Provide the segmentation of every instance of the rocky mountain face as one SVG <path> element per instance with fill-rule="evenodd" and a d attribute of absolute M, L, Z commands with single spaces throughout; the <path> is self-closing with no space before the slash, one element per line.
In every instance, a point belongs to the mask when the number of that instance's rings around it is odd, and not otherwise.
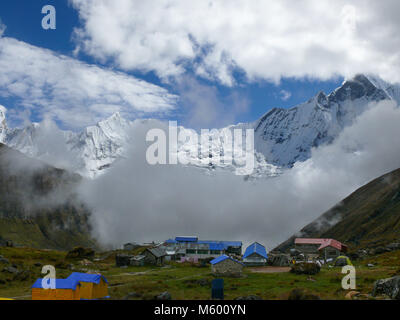
<path fill-rule="evenodd" d="M 77 198 L 75 191 L 76 187 L 81 180 L 80 175 L 68 173 L 64 170 L 54 168 L 34 159 L 29 158 L 17 151 L 11 149 L 0 143 L 0 240 L 12 240 L 14 244 L 42 248 L 69 249 L 77 245 L 91 246 L 96 244 L 90 237 L 89 210 Z"/>
<path fill-rule="evenodd" d="M 279 166 L 289 167 L 298 161 L 304 161 L 310 157 L 312 148 L 323 144 L 332 142 L 345 127 L 352 124 L 355 118 L 367 109 L 369 103 L 394 98 L 389 93 L 374 83 L 364 75 L 359 75 L 345 82 L 340 87 L 328 95 L 320 92 L 310 100 L 291 109 L 272 109 L 255 123 L 256 150 L 265 155 L 267 161 Z"/>
<path fill-rule="evenodd" d="M 310 157 L 312 148 L 323 144 L 332 142 L 345 127 L 352 124 L 355 118 L 367 109 L 369 104 L 386 99 L 393 100 L 400 102 L 400 86 L 389 84 L 376 77 L 362 75 L 358 75 L 351 79 L 343 82 L 341 86 L 328 95 L 321 92 L 306 102 L 289 109 L 272 109 L 254 123 L 239 124 L 216 130 L 209 135 L 211 143 L 210 151 L 221 156 L 231 154 L 234 150 L 225 146 L 226 130 L 243 129 L 255 129 L 255 169 L 253 176 L 258 177 L 278 175 L 285 168 L 291 167 L 296 161 L 304 161 Z M 1 108 L 0 113 L 0 141 L 13 148 L 33 157 L 44 160 L 58 167 L 63 167 L 63 162 L 59 163 L 57 156 L 62 151 L 70 156 L 68 169 L 88 177 L 95 177 L 111 166 L 114 161 L 123 157 L 129 144 L 133 143 L 129 132 L 133 127 L 142 125 L 145 120 L 130 121 L 123 119 L 118 112 L 109 118 L 85 129 L 80 132 L 62 131 L 56 128 L 58 140 L 54 143 L 57 148 L 46 148 L 47 142 L 43 143 L 43 135 L 49 136 L 44 125 L 35 123 L 25 128 L 8 129 L 5 120 L 5 108 Z M 243 165 L 243 157 L 227 164 L 222 161 L 215 165 L 208 159 L 195 154 L 190 156 L 191 164 L 203 168 L 220 168 L 234 170 Z M 187 154 L 194 150 L 199 150 L 199 144 L 179 143 L 177 152 Z M 66 150 L 59 150 L 60 145 L 64 145 Z M 180 126 L 178 130 L 188 130 Z"/>
<path fill-rule="evenodd" d="M 317 238 L 333 238 L 343 242 L 349 245 L 353 248 L 374 248 L 398 241 L 400 238 L 400 169 L 396 170 L 376 179 L 357 190 L 348 197 L 332 208 L 277 247 L 276 250 L 285 251 L 291 247 L 296 237 Z"/>

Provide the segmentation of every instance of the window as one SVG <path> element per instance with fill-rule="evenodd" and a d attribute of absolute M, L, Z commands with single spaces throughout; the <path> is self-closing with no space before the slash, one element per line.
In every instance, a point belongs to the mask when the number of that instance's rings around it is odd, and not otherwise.
<path fill-rule="evenodd" d="M 186 249 L 186 253 L 189 254 L 195 254 L 196 252 L 196 250 L 192 249 Z"/>
<path fill-rule="evenodd" d="M 200 254 L 208 254 L 208 250 L 197 250 L 197 253 Z"/>
<path fill-rule="evenodd" d="M 213 254 L 219 254 L 222 252 L 219 250 L 210 250 L 210 253 Z"/>

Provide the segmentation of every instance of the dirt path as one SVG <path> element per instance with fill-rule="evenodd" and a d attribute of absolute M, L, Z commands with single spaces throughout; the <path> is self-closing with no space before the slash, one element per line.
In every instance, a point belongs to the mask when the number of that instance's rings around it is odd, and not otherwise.
<path fill-rule="evenodd" d="M 289 267 L 255 267 L 248 269 L 252 272 L 259 273 L 280 273 L 289 272 L 291 268 Z"/>

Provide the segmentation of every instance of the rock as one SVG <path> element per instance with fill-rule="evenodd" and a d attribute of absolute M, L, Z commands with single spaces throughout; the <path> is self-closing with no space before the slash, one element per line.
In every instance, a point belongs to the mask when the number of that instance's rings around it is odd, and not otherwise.
<path fill-rule="evenodd" d="M 87 259 L 93 259 L 95 254 L 95 252 L 93 249 L 89 248 L 79 247 L 75 247 L 74 249 L 70 250 L 67 254 L 66 258 L 68 259 L 72 259 L 77 258 L 82 259 L 86 258 Z"/>
<path fill-rule="evenodd" d="M 262 300 L 262 298 L 256 295 L 250 295 L 248 296 L 240 296 L 234 299 L 235 300 Z"/>
<path fill-rule="evenodd" d="M 375 265 L 371 263 L 370 263 L 366 265 L 368 266 L 366 267 L 371 267 L 369 268 L 374 267 L 375 267 Z"/>
<path fill-rule="evenodd" d="M 375 296 L 383 294 L 389 296 L 391 299 L 400 300 L 400 276 L 395 276 L 395 277 L 384 279 L 377 280 L 374 284 L 374 287 L 372 292 L 372 296 L 376 297 Z"/>
<path fill-rule="evenodd" d="M 361 293 L 358 291 L 352 291 L 348 292 L 345 296 L 345 299 L 352 300 L 353 298 L 354 297 L 359 295 Z"/>
<path fill-rule="evenodd" d="M 386 248 L 393 251 L 396 250 L 400 250 L 400 243 L 392 243 L 388 245 L 387 244 Z"/>
<path fill-rule="evenodd" d="M 164 292 L 154 297 L 156 301 L 157 300 L 170 300 L 172 299 L 171 294 L 167 291 Z"/>
<path fill-rule="evenodd" d="M 123 299 L 124 300 L 130 300 L 135 298 L 139 298 L 142 297 L 142 294 L 135 292 L 131 292 L 127 294 Z"/>
<path fill-rule="evenodd" d="M 6 264 L 10 264 L 9 260 L 0 255 L 0 263 Z"/>
<path fill-rule="evenodd" d="M 18 273 L 18 269 L 12 266 L 8 266 L 8 267 L 3 268 L 2 272 L 10 273 L 12 274 L 16 274 Z"/>
<path fill-rule="evenodd" d="M 302 263 L 297 263 L 292 266 L 290 271 L 291 273 L 300 274 L 314 275 L 320 272 L 320 267 L 317 263 L 313 263 L 301 262 Z"/>
<path fill-rule="evenodd" d="M 13 280 L 24 281 L 28 280 L 29 278 L 30 280 L 31 272 L 28 270 L 24 270 L 19 272 L 15 275 Z"/>
<path fill-rule="evenodd" d="M 386 247 L 379 247 L 374 249 L 373 248 L 372 253 L 374 255 L 381 254 L 392 251 Z"/>
<path fill-rule="evenodd" d="M 93 264 L 92 262 L 87 259 L 84 259 L 80 261 L 80 264 L 85 265 L 85 266 Z"/>
<path fill-rule="evenodd" d="M 307 293 L 304 289 L 293 289 L 290 293 L 288 299 L 289 300 L 321 300 L 321 298 L 317 295 Z"/>
<path fill-rule="evenodd" d="M 210 280 L 204 279 L 200 279 L 196 281 L 198 285 L 203 286 L 210 286 L 211 284 Z"/>

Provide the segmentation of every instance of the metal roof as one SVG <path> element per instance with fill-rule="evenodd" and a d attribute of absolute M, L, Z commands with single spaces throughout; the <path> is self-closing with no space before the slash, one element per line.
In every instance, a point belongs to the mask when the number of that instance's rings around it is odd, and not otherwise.
<path fill-rule="evenodd" d="M 166 243 L 172 243 L 173 244 L 177 243 L 177 241 L 173 239 L 169 239 L 164 242 Z"/>
<path fill-rule="evenodd" d="M 339 250 L 347 249 L 347 246 L 341 243 L 341 242 L 334 239 L 312 238 L 296 238 L 295 240 L 295 244 L 318 244 L 320 245 L 318 249 L 319 250 L 320 250 L 326 247 L 330 246 Z"/>
<path fill-rule="evenodd" d="M 230 257 L 226 255 L 222 255 L 210 261 L 210 264 L 214 265 L 219 263 L 227 259 L 229 259 L 233 261 L 243 265 L 243 263 Z"/>
<path fill-rule="evenodd" d="M 266 259 L 268 258 L 267 253 L 265 247 L 257 242 L 254 242 L 254 243 L 247 247 L 243 256 L 243 258 L 246 258 L 252 254 L 256 253 L 257 254 L 265 258 Z"/>
<path fill-rule="evenodd" d="M 160 248 L 147 248 L 149 249 L 145 249 L 148 251 L 154 255 L 154 256 L 158 258 L 159 257 L 161 257 L 166 256 L 166 252 Z"/>
<path fill-rule="evenodd" d="M 212 250 L 224 250 L 225 248 L 225 246 L 221 243 L 209 243 L 209 249 Z"/>
<path fill-rule="evenodd" d="M 103 275 L 99 274 L 90 274 L 84 273 L 74 272 L 66 279 L 75 280 L 76 280 L 80 282 L 87 282 L 99 284 L 101 279 L 105 280 L 103 281 L 107 283 L 109 282 L 107 280 Z"/>
<path fill-rule="evenodd" d="M 56 285 L 55 289 L 70 289 L 75 290 L 78 285 L 80 285 L 79 281 L 75 279 L 55 279 L 55 285 Z M 38 288 L 43 289 L 42 282 L 43 279 L 41 278 L 39 279 L 37 279 L 35 283 L 32 286 L 32 288 Z M 50 284 L 50 280 L 50 279 L 48 279 L 49 282 L 46 282 Z"/>
<path fill-rule="evenodd" d="M 179 242 L 196 242 L 198 241 L 198 237 L 186 237 L 180 236 L 182 237 L 176 237 L 175 240 Z"/>

